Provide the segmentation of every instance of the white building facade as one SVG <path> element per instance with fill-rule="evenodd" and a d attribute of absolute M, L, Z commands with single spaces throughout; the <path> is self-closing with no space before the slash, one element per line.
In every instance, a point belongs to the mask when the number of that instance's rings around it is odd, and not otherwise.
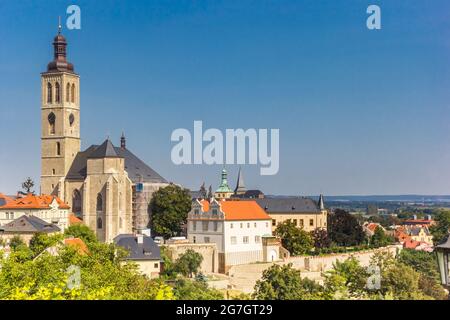
<path fill-rule="evenodd" d="M 192 209 L 188 215 L 188 226 L 187 231 L 189 241 L 193 243 L 215 243 L 218 249 L 219 267 L 219 271 L 225 272 L 229 266 L 270 260 L 274 261 L 278 260 L 278 251 L 272 250 L 268 253 L 264 254 L 263 238 L 272 238 L 271 223 L 271 218 L 260 207 L 255 201 L 221 200 L 212 199 L 211 201 L 201 200 L 196 200 L 193 202 Z"/>

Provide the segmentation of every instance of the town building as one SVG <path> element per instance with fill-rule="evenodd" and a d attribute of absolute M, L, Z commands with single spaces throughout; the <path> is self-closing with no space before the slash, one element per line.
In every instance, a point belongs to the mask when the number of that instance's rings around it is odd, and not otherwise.
<path fill-rule="evenodd" d="M 50 223 L 41 219 L 36 216 L 30 215 L 23 215 L 4 225 L 0 226 L 0 239 L 8 243 L 13 237 L 18 236 L 27 244 L 28 244 L 33 236 L 37 233 L 45 233 L 49 235 L 60 233 L 61 229 L 53 223 Z"/>
<path fill-rule="evenodd" d="M 80 148 L 80 77 L 74 70 L 74 65 L 67 61 L 66 49 L 67 44 L 60 27 L 57 35 L 54 39 L 54 60 L 49 63 L 46 71 L 41 74 L 41 181 L 41 193 L 55 195 L 69 204 L 76 215 L 95 232 L 100 241 L 111 242 L 118 234 L 147 229 L 150 218 L 149 205 L 152 193 L 161 187 L 168 185 L 167 181 L 126 148 L 126 140 L 122 133 L 120 147 L 115 147 L 108 138 L 100 145 L 92 145 L 83 152 Z"/>
<path fill-rule="evenodd" d="M 279 258 L 279 246 L 273 246 L 273 242 L 268 241 L 264 242 L 264 238 L 272 238 L 271 223 L 271 219 L 258 205 L 255 201 L 226 200 L 224 199 L 218 200 L 213 199 L 209 200 L 193 200 L 192 209 L 188 215 L 188 226 L 187 228 L 188 238 L 191 243 L 213 243 L 217 244 L 219 272 L 226 272 L 230 266 L 234 265 L 251 263 L 261 261 L 277 261 Z M 264 243 L 269 244 L 269 246 L 264 246 Z"/>
<path fill-rule="evenodd" d="M 227 172 L 225 168 L 223 168 L 221 175 L 221 182 L 218 188 L 215 192 L 214 194 L 214 198 L 219 199 L 227 199 L 231 197 L 234 193 L 234 191 L 229 187 L 227 179 Z"/>
<path fill-rule="evenodd" d="M 318 228 L 323 229 L 327 229 L 327 211 L 325 208 L 323 196 L 321 194 L 317 203 L 312 199 L 303 197 L 269 198 L 268 197 L 255 199 L 256 203 L 270 216 L 271 220 L 272 231 L 274 231 L 278 225 L 288 220 L 292 222 L 297 226 L 304 229 L 306 231 L 313 231 Z"/>
<path fill-rule="evenodd" d="M 118 246 L 124 248 L 128 253 L 126 260 L 132 261 L 138 265 L 140 272 L 146 275 L 150 278 L 155 278 L 159 276 L 161 265 L 161 260 L 160 249 L 151 237 L 141 234 L 121 234 L 114 238 L 114 243 Z"/>
<path fill-rule="evenodd" d="M 57 226 L 63 231 L 69 226 L 69 215 L 70 207 L 59 198 L 51 195 L 35 195 L 30 193 L 25 196 L 9 201 L 0 207 L 0 226 L 7 224 L 20 217 L 25 216 L 32 216 L 41 219 L 48 224 L 54 224 Z"/>

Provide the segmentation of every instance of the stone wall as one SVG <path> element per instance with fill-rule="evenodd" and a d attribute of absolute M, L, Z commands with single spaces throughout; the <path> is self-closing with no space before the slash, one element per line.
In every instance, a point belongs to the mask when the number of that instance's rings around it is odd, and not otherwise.
<path fill-rule="evenodd" d="M 198 244 L 190 243 L 179 243 L 175 244 L 167 244 L 163 246 L 168 249 L 169 255 L 173 261 L 175 260 L 189 249 L 191 249 L 203 256 L 203 260 L 200 269 L 201 272 L 206 274 L 209 273 L 217 273 L 219 268 L 218 257 L 218 251 L 215 243 L 196 243 Z"/>

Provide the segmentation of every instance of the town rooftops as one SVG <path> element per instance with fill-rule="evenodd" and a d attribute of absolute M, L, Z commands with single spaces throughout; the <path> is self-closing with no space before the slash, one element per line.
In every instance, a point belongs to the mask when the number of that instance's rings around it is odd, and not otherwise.
<path fill-rule="evenodd" d="M 58 197 L 50 195 L 35 195 L 30 193 L 25 196 L 8 202 L 4 205 L 0 207 L 0 209 L 49 209 L 54 200 L 55 200 L 57 204 L 59 209 L 70 209 L 70 207 L 60 199 Z"/>
<path fill-rule="evenodd" d="M 85 180 L 87 173 L 87 158 L 95 158 L 99 156 L 99 154 L 112 154 L 111 145 L 117 157 L 122 157 L 125 161 L 125 169 L 127 172 L 129 177 L 133 183 L 145 182 L 158 183 L 167 183 L 167 181 L 130 151 L 126 148 L 114 147 L 110 141 L 107 147 L 104 142 L 101 146 L 96 145 L 92 145 L 84 151 L 78 152 L 66 176 L 70 180 Z M 96 151 L 100 148 L 102 149 L 98 152 Z"/>
<path fill-rule="evenodd" d="M 0 207 L 4 206 L 7 203 L 11 201 L 13 201 L 13 199 L 1 193 L 0 194 Z"/>
<path fill-rule="evenodd" d="M 320 211 L 317 203 L 313 200 L 309 198 L 297 197 L 293 197 L 291 198 L 259 198 L 255 200 L 260 207 L 268 213 L 319 213 Z"/>
<path fill-rule="evenodd" d="M 152 238 L 145 235 L 121 234 L 114 238 L 114 243 L 119 246 L 123 248 L 129 252 L 127 259 L 134 260 L 160 260 L 160 249 L 157 245 Z"/>
<path fill-rule="evenodd" d="M 223 200 L 221 201 L 217 201 L 220 207 L 220 209 L 224 214 L 224 220 L 271 220 L 267 213 L 263 211 L 259 205 L 255 201 Z M 209 201 L 205 200 L 201 200 L 200 202 L 202 206 L 202 211 L 206 212 L 210 210 L 210 205 Z"/>
<path fill-rule="evenodd" d="M 35 216 L 30 216 L 24 215 L 8 223 L 2 227 L 5 233 L 35 233 L 39 232 L 50 233 L 59 232 L 60 228 L 55 225 L 51 223 L 46 222 L 43 220 Z"/>
<path fill-rule="evenodd" d="M 83 224 L 83 221 L 77 217 L 76 218 L 75 214 L 71 213 L 68 215 L 69 225 Z"/>

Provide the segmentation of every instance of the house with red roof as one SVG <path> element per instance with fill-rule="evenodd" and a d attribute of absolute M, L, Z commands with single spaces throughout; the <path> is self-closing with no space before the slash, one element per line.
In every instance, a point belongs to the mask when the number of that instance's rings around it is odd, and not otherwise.
<path fill-rule="evenodd" d="M 18 198 L 14 200 L 7 201 L 4 205 L 0 206 L 0 227 L 7 224 L 22 216 L 33 216 L 39 218 L 47 223 L 56 225 L 62 232 L 69 226 L 69 215 L 70 207 L 60 199 L 58 197 L 51 195 L 37 195 L 29 193 L 26 196 Z"/>
<path fill-rule="evenodd" d="M 225 272 L 231 265 L 245 264 L 257 262 L 262 262 L 275 261 L 279 260 L 279 242 L 272 236 L 271 217 L 258 205 L 256 201 L 244 201 L 228 199 L 217 200 L 213 198 L 210 201 L 206 200 L 193 200 L 192 208 L 188 215 L 188 221 L 187 226 L 188 240 L 192 243 L 215 243 L 218 250 L 219 268 L 219 272 Z"/>

